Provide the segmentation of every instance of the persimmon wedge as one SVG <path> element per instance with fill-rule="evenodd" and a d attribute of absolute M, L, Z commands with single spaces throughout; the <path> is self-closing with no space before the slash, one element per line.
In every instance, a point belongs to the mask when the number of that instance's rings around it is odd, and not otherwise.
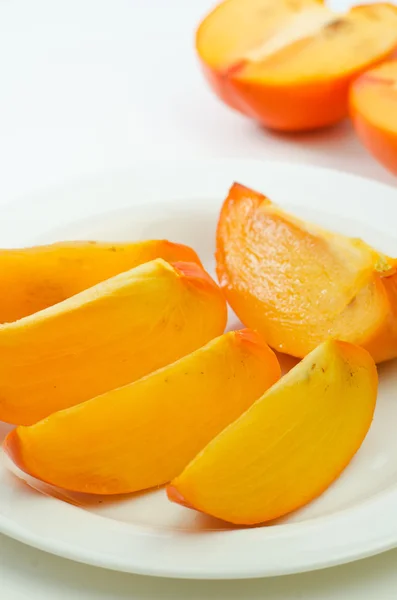
<path fill-rule="evenodd" d="M 11 322 L 39 311 L 64 300 L 102 281 L 149 261 L 160 257 L 169 262 L 183 261 L 201 264 L 197 254 L 189 247 L 164 240 L 148 240 L 137 242 L 120 243 L 88 242 L 67 242 L 21 249 L 0 250 L 0 284 L 2 289 L 7 291 L 0 296 L 0 323 Z"/>
<path fill-rule="evenodd" d="M 337 478 L 353 457 L 363 442 L 372 421 L 377 396 L 377 374 L 375 364 L 368 352 L 361 348 L 344 342 L 327 341 L 315 350 L 271 388 L 238 419 L 212 440 L 173 482 L 167 489 L 168 497 L 173 501 L 236 524 L 259 524 L 282 516 L 306 504 L 321 494 Z"/>
<path fill-rule="evenodd" d="M 321 1 L 313 0 L 225 0 L 203 20 L 197 32 L 196 45 L 206 76 L 214 91 L 229 105 L 266 126 L 277 130 L 292 131 L 308 130 L 333 124 L 348 115 L 348 88 L 354 78 L 375 64 L 390 57 L 397 46 L 397 7 L 387 3 L 354 6 L 347 14 L 335 13 Z"/>
<path fill-rule="evenodd" d="M 397 356 L 397 286 L 396 261 L 376 251 L 361 240 L 333 233 L 299 219 L 283 211 L 263 195 L 239 184 L 234 184 L 222 207 L 217 230 L 217 271 L 219 280 L 230 305 L 244 324 L 259 331 L 272 348 L 302 358 L 327 338 L 336 338 L 363 346 L 369 350 L 377 363 Z"/>
<path fill-rule="evenodd" d="M 58 410 L 69 407 L 131 382 L 195 350 L 223 332 L 226 324 L 226 303 L 218 286 L 201 267 L 193 263 L 176 263 L 172 265 L 161 259 L 157 259 L 105 281 L 63 302 L 15 322 L 0 327 L 0 419 L 9 423 L 30 425 Z"/>
<path fill-rule="evenodd" d="M 163 484 L 179 474 L 195 455 L 216 435 L 245 411 L 267 389 L 279 379 L 280 368 L 275 355 L 256 333 L 247 330 L 227 333 L 178 361 L 131 384 L 107 393 L 77 406 L 54 414 L 33 426 L 16 428 L 6 439 L 4 449 L 22 470 L 46 482 L 69 490 L 99 494 L 118 494 L 136 491 Z"/>
<path fill-rule="evenodd" d="M 391 61 L 383 64 L 367 72 L 357 79 L 352 86 L 350 94 L 350 108 L 352 118 L 357 134 L 367 148 L 384 166 L 397 176 L 397 61 Z"/>

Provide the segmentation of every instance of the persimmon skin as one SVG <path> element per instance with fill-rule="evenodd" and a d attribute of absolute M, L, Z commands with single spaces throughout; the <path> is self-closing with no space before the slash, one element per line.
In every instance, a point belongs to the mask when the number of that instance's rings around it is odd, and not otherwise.
<path fill-rule="evenodd" d="M 360 69 L 353 73 L 341 75 L 337 80 L 319 81 L 314 84 L 305 84 L 287 87 L 279 87 L 256 83 L 237 79 L 231 75 L 228 84 L 224 84 L 222 92 L 225 96 L 229 95 L 238 107 L 244 107 L 243 111 L 249 117 L 253 118 L 263 126 L 276 131 L 296 133 L 333 126 L 348 116 L 349 112 L 348 103 L 350 85 L 365 69 Z M 385 55 L 381 60 L 387 59 L 390 55 Z"/>
<path fill-rule="evenodd" d="M 363 144 L 376 159 L 387 169 L 392 173 L 397 176 L 397 134 L 392 132 L 381 129 L 371 124 L 358 113 L 353 110 L 352 117 L 355 129 L 359 137 Z"/>

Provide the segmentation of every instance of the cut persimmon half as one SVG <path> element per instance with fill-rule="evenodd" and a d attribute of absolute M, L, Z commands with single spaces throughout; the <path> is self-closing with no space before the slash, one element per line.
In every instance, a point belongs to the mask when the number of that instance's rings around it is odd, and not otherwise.
<path fill-rule="evenodd" d="M 271 388 L 240 417 L 210 442 L 172 483 L 167 489 L 169 500 L 236 524 L 258 524 L 275 519 L 301 507 L 320 495 L 342 472 L 360 447 L 372 422 L 377 393 L 377 374 L 375 364 L 368 352 L 361 348 L 344 342 L 327 341 L 315 350 Z"/>
<path fill-rule="evenodd" d="M 345 14 L 336 13 L 319 0 L 225 0 L 206 17 L 197 30 L 196 46 L 206 76 L 213 90 L 228 104 L 267 127 L 287 131 L 308 130 L 333 124 L 348 115 L 348 93 L 351 82 L 360 74 L 372 66 L 390 57 L 397 46 L 397 7 L 387 3 L 355 6 Z"/>
<path fill-rule="evenodd" d="M 350 94 L 350 107 L 352 119 L 358 136 L 371 153 L 390 171 L 397 175 L 397 61 L 391 61 L 383 64 L 365 73 L 353 83 Z"/>
<path fill-rule="evenodd" d="M 43 421 L 29 427 L 17 427 L 5 440 L 4 449 L 22 470 L 43 481 L 68 490 L 98 494 L 116 494 L 132 492 L 164 484 L 176 476 L 213 437 L 238 417 L 273 384 L 280 378 L 280 367 L 274 354 L 257 333 L 246 330 L 227 333 L 187 356 L 133 383 L 69 409 L 53 414 Z"/>
<path fill-rule="evenodd" d="M 218 278 L 230 305 L 244 324 L 259 331 L 272 348 L 302 358 L 327 338 L 339 339 L 360 345 L 368 349 L 377 363 L 397 356 L 397 261 L 381 254 L 361 240 L 329 232 L 319 227 L 301 220 L 283 211 L 263 195 L 239 184 L 233 184 L 221 210 L 217 231 L 217 249 L 216 253 Z"/>
<path fill-rule="evenodd" d="M 172 262 L 180 261 L 201 264 L 197 254 L 190 247 L 164 240 L 148 240 L 144 241 L 120 243 L 106 242 L 66 242 L 28 248 L 0 250 L 0 286 L 8 292 L 0 296 L 0 323 L 11 322 L 49 307 L 124 271 L 127 271 L 141 264 L 159 258 Z"/>
<path fill-rule="evenodd" d="M 0 420 L 10 423 L 29 425 L 57 411 L 77 404 L 113 389 L 127 384 L 192 352 L 223 332 L 227 319 L 226 303 L 219 287 L 199 265 L 192 263 L 168 263 L 160 258 L 115 276 L 56 305 L 12 323 L 0 326 Z"/>

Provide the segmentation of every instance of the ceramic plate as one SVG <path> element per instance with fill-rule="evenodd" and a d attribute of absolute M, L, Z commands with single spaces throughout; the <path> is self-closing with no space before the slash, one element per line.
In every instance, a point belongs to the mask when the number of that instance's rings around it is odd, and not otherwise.
<path fill-rule="evenodd" d="M 0 462 L 0 531 L 30 545 L 74 560 L 117 570 L 151 575 L 190 578 L 242 578 L 278 575 L 315 569 L 358 559 L 397 546 L 397 364 L 392 362 L 380 367 L 380 387 L 375 419 L 362 448 L 337 482 L 320 498 L 303 509 L 272 525 L 253 528 L 233 528 L 219 521 L 169 503 L 163 490 L 114 499 L 103 499 L 63 495 L 51 497 L 22 481 L 9 471 L 4 456 Z M 237 181 L 258 189 L 294 213 L 345 233 L 361 236 L 384 251 L 397 256 L 397 190 L 363 179 L 332 171 L 275 163 L 234 161 L 166 162 L 136 165 L 128 171 L 64 186 L 3 208 L 0 214 L 0 244 L 4 247 L 68 239 L 88 239 L 118 240 L 163 237 L 194 246 L 209 270 L 213 271 L 214 235 L 219 208 L 232 182 Z M 2 425 L 1 436 L 10 428 Z M 231 316 L 233 327 L 238 322 Z"/>

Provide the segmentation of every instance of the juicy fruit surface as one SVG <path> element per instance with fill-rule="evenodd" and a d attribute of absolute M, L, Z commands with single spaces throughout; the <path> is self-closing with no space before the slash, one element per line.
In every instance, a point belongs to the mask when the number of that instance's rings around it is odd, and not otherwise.
<path fill-rule="evenodd" d="M 239 416 L 280 377 L 280 367 L 275 356 L 258 335 L 247 330 L 225 334 L 202 348 L 172 364 L 134 383 L 64 411 L 55 414 L 31 427 L 19 427 L 10 434 L 5 443 L 5 449 L 21 469 L 44 481 L 70 490 L 100 494 L 113 494 L 131 492 L 163 484 L 179 474 L 189 461 L 220 431 Z"/>
<path fill-rule="evenodd" d="M 381 255 L 361 241 L 325 231 L 320 228 L 302 221 L 284 212 L 269 201 L 266 197 L 236 183 L 231 189 L 222 209 L 217 229 L 217 273 L 230 305 L 245 325 L 259 330 L 271 346 L 294 356 L 303 357 L 325 339 L 332 337 L 371 347 L 371 352 L 377 362 L 397 355 L 396 322 L 392 307 L 395 303 L 394 277 L 395 262 Z"/>
<path fill-rule="evenodd" d="M 177 263 L 174 268 L 160 258 L 114 277 L 39 313 L 0 327 L 0 420 L 17 424 L 31 424 L 58 410 L 77 404 L 107 391 L 131 382 L 193 351 L 224 331 L 226 323 L 226 304 L 219 288 L 202 268 L 192 263 Z"/>
<path fill-rule="evenodd" d="M 149 240 L 135 243 L 67 242 L 29 248 L 10 250 L 0 250 L 0 279 L 2 287 L 7 290 L 7 294 L 3 294 L 0 299 L 0 323 L 11 322 L 49 307 L 70 297 L 111 277 L 157 258 L 162 258 L 168 262 L 183 261 L 200 263 L 197 254 L 189 247 L 164 240 Z"/>
<path fill-rule="evenodd" d="M 262 57 L 260 50 L 241 72 L 241 77 L 283 84 L 337 78 L 344 74 L 356 73 L 381 58 L 388 57 L 397 45 L 397 9 L 391 5 L 383 4 L 367 6 L 357 6 L 345 15 L 333 14 L 324 6 L 315 20 L 308 15 L 309 24 L 311 19 L 316 21 L 311 33 L 306 36 L 305 19 L 301 17 L 304 36 L 275 52 Z M 294 27 L 291 23 L 289 26 L 293 32 Z"/>
<path fill-rule="evenodd" d="M 301 82 L 307 79 L 321 79 L 351 72 L 391 53 L 397 45 L 397 9 L 393 5 L 385 3 L 354 7 L 345 15 L 335 13 L 320 2 L 306 1 L 270 0 L 264 1 L 228 0 L 206 18 L 198 33 L 198 48 L 204 60 L 214 67 L 227 69 L 241 62 L 241 69 L 234 71 L 233 76 L 283 84 Z"/>
<path fill-rule="evenodd" d="M 328 341 L 314 351 L 270 389 L 239 418 L 209 443 L 202 451 L 171 484 L 167 491 L 170 499 L 227 521 L 238 524 L 257 524 L 277 518 L 302 506 L 322 493 L 340 474 L 355 454 L 364 439 L 372 421 L 377 391 L 377 374 L 374 362 L 364 349 L 342 342 Z"/>
<path fill-rule="evenodd" d="M 254 49 L 259 47 L 286 23 L 291 14 L 299 14 L 306 9 L 314 11 L 323 4 L 320 0 L 228 0 L 219 5 L 201 24 L 197 32 L 197 49 L 202 59 L 210 66 L 222 70 L 226 70 L 231 66 L 239 62 Z"/>

